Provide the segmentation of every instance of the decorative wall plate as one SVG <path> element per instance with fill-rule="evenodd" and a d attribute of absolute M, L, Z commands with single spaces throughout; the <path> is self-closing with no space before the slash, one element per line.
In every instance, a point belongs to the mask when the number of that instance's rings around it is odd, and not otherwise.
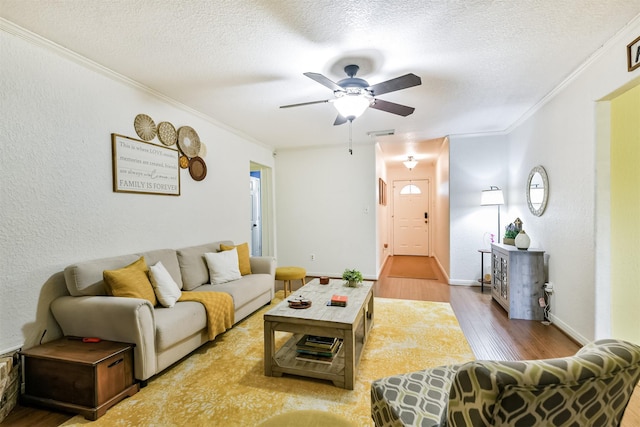
<path fill-rule="evenodd" d="M 198 156 L 204 158 L 206 157 L 207 153 L 207 146 L 203 143 L 201 143 L 200 151 L 199 152 Z"/>
<path fill-rule="evenodd" d="M 198 156 L 200 149 L 201 143 L 198 135 L 194 129 L 188 126 L 183 126 L 178 129 L 178 146 L 184 155 L 190 158 L 194 158 Z"/>
<path fill-rule="evenodd" d="M 192 178 L 196 181 L 200 181 L 205 178 L 207 173 L 207 169 L 206 164 L 202 158 L 198 157 L 193 157 L 189 162 L 189 171 Z"/>
<path fill-rule="evenodd" d="M 157 127 L 157 131 L 159 140 L 165 145 L 169 146 L 174 145 L 177 141 L 177 132 L 174 126 L 170 123 L 165 121 L 166 122 L 160 122 Z"/>
<path fill-rule="evenodd" d="M 142 114 L 138 114 L 135 118 L 134 123 L 134 127 L 137 134 L 140 138 L 146 141 L 152 140 L 156 135 L 156 126 L 153 120 L 148 115 Z"/>
<path fill-rule="evenodd" d="M 183 155 L 179 157 L 179 164 L 182 169 L 185 169 L 189 167 L 189 160 L 187 156 Z"/>

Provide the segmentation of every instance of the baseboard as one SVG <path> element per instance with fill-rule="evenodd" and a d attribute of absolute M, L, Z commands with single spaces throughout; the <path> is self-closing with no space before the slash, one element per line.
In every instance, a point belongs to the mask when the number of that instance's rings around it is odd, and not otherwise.
<path fill-rule="evenodd" d="M 562 332 L 575 341 L 579 344 L 584 345 L 588 343 L 593 340 L 588 339 L 576 331 L 556 316 L 552 312 L 549 315 L 549 320 Z"/>
<path fill-rule="evenodd" d="M 307 271 L 306 276 L 307 277 L 318 278 L 324 276 L 331 278 L 338 279 L 342 278 L 342 272 L 338 273 L 315 272 L 311 271 Z M 379 278 L 374 275 L 363 275 L 363 280 L 375 281 Z"/>
<path fill-rule="evenodd" d="M 476 281 L 462 280 L 451 279 L 447 281 L 449 285 L 468 286 L 480 286 L 480 283 Z"/>
<path fill-rule="evenodd" d="M 438 267 L 444 278 L 444 280 L 445 282 L 450 284 L 450 279 L 447 273 L 444 268 L 440 262 L 438 257 L 435 254 L 433 257 Z"/>
<path fill-rule="evenodd" d="M 382 275 L 382 272 L 386 265 L 390 257 L 387 253 L 386 255 L 383 262 L 382 262 L 380 267 L 377 273 L 378 277 L 376 280 Z"/>
<path fill-rule="evenodd" d="M 17 346 L 11 347 L 4 349 L 0 349 L 0 355 L 3 355 L 15 352 L 16 351 L 22 350 L 23 346 L 21 345 Z"/>

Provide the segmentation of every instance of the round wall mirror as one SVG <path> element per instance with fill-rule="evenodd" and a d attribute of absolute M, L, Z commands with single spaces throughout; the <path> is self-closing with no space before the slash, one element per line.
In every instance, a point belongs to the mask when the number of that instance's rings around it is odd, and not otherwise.
<path fill-rule="evenodd" d="M 542 166 L 535 166 L 531 171 L 528 177 L 526 189 L 527 202 L 529 209 L 534 216 L 541 216 L 546 208 L 549 192 L 549 186 L 548 177 L 545 170 Z"/>

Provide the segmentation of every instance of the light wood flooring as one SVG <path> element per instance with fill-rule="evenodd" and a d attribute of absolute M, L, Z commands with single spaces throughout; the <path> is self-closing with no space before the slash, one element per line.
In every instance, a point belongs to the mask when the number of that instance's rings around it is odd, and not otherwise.
<path fill-rule="evenodd" d="M 581 347 L 553 325 L 546 326 L 537 321 L 509 320 L 505 312 L 491 297 L 488 285 L 481 294 L 480 287 L 450 286 L 443 280 L 444 276 L 438 271 L 439 280 L 434 280 L 388 277 L 388 262 L 374 288 L 374 295 L 380 297 L 445 302 L 450 303 L 457 317 L 461 327 L 477 359 L 516 360 L 562 357 L 574 354 Z M 37 426 L 42 427 L 57 426 L 71 418 L 68 414 L 23 407 L 18 405 L 1 426 Z M 621 427 L 640 427 L 640 384 L 628 406 Z M 294 290 L 301 285 L 295 280 L 293 286 Z M 277 282 L 277 289 L 282 289 L 282 282 Z"/>

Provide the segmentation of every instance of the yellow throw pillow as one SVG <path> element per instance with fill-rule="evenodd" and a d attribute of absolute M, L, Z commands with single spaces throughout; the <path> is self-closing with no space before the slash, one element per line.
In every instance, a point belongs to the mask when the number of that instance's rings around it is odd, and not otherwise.
<path fill-rule="evenodd" d="M 147 299 L 153 306 L 157 305 L 157 299 L 151 283 L 147 275 L 149 270 L 146 264 L 144 257 L 127 266 L 117 270 L 107 270 L 103 271 L 103 277 L 109 294 L 114 296 Z"/>
<path fill-rule="evenodd" d="M 236 246 L 230 246 L 222 244 L 221 243 L 220 247 L 222 251 L 232 250 L 234 247 L 237 248 L 238 255 L 239 269 L 242 276 L 251 274 L 250 258 L 249 249 L 248 243 L 244 243 Z"/>

